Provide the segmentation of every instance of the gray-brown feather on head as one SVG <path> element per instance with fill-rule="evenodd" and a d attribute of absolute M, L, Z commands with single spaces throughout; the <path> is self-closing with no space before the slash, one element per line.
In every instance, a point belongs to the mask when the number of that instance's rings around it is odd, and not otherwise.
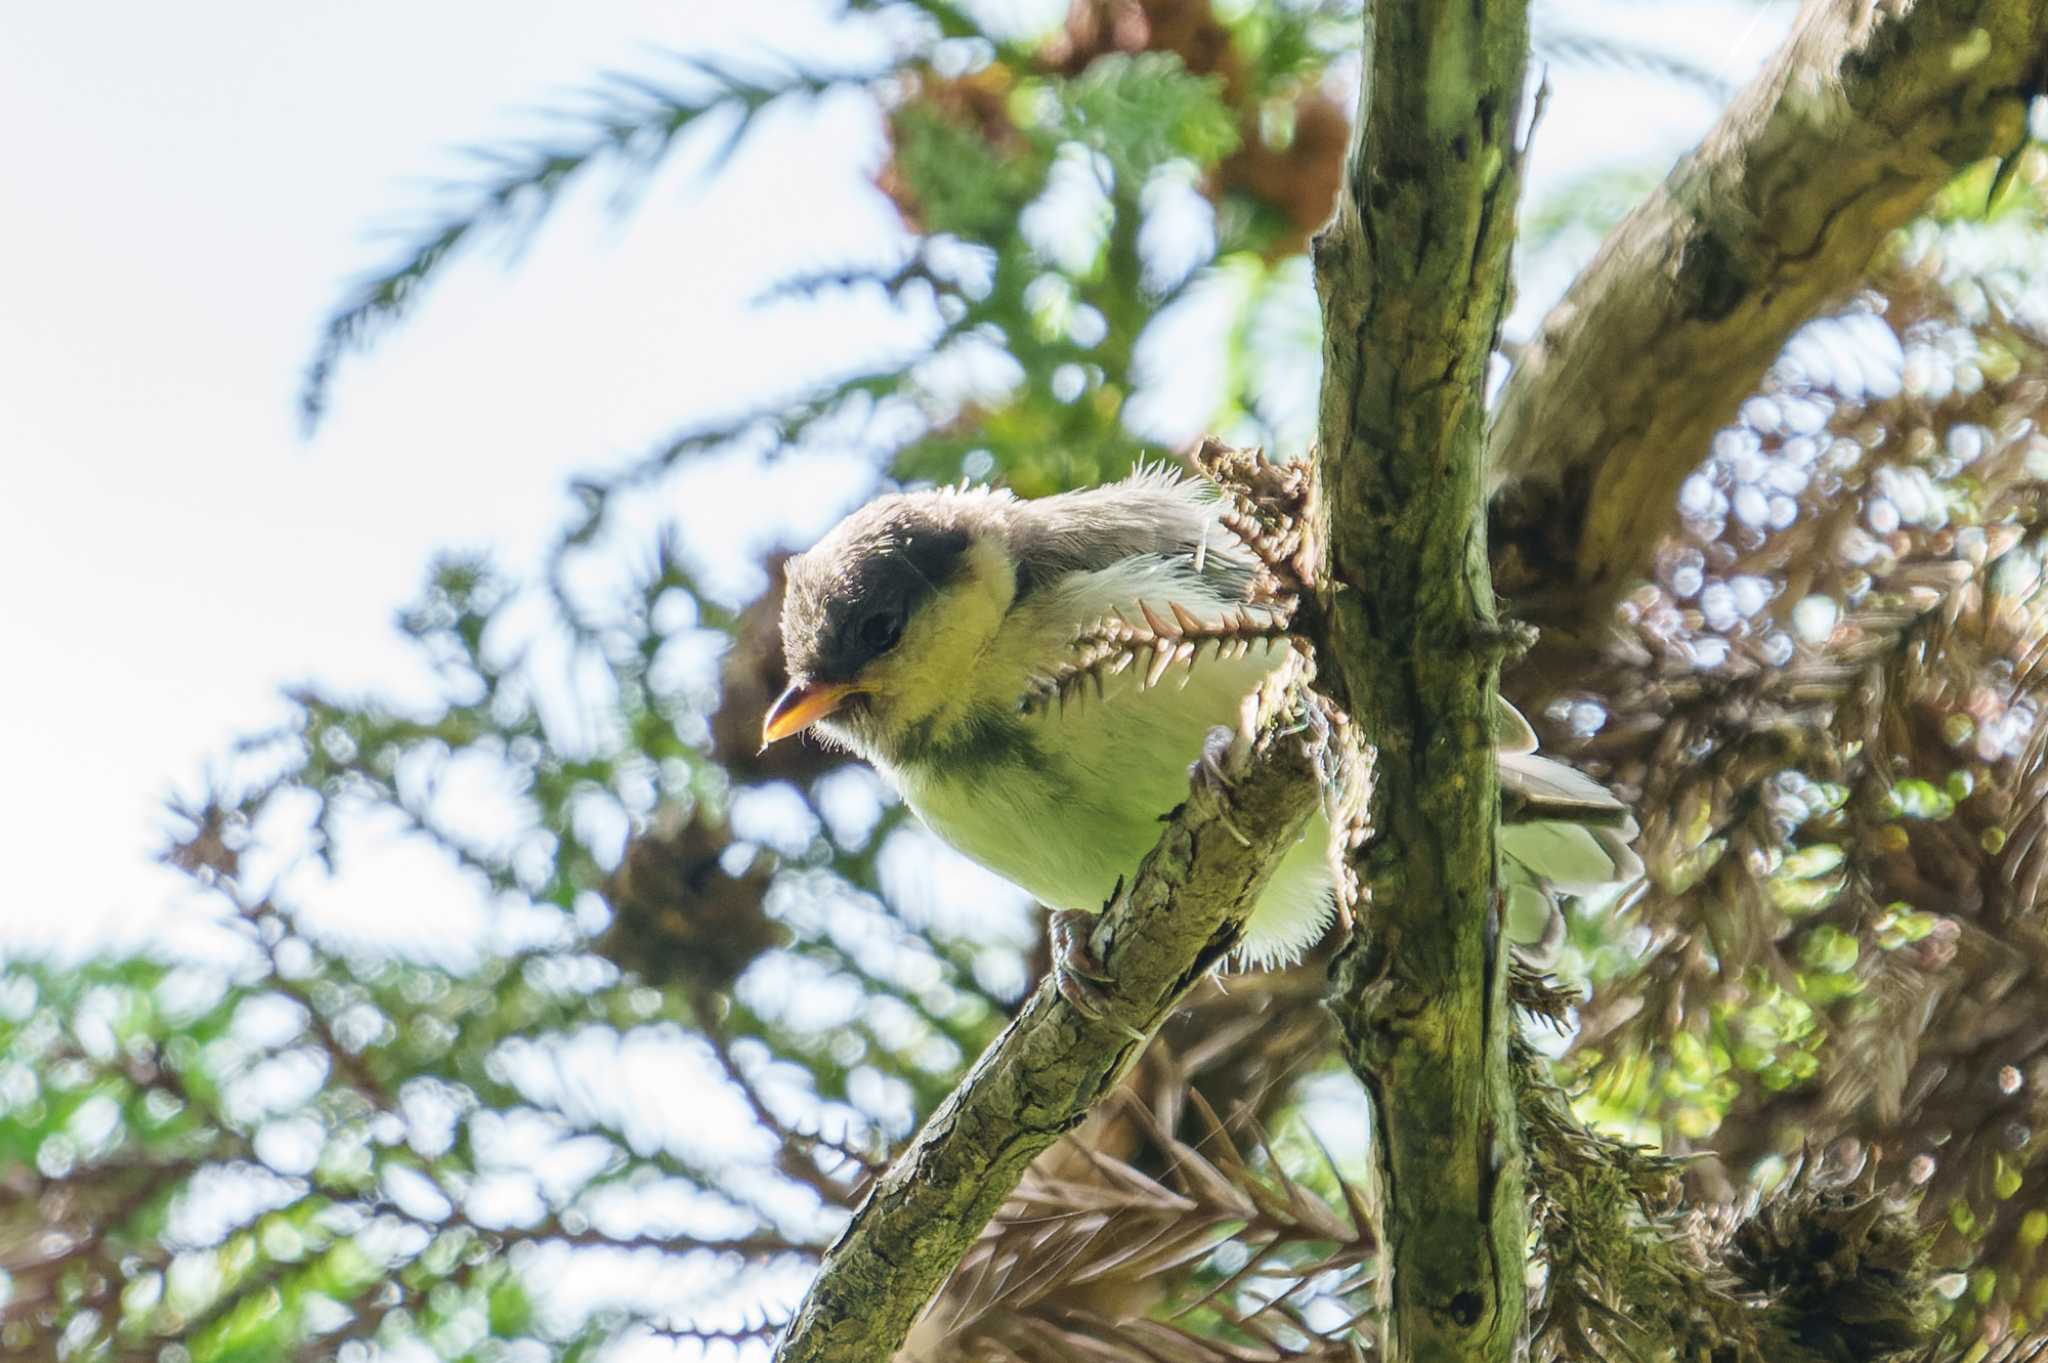
<path fill-rule="evenodd" d="M 847 517 L 811 550 L 791 561 L 781 628 L 790 673 L 824 681 L 847 681 L 892 647 L 909 617 L 961 570 L 968 546 L 978 539 L 995 540 L 1016 566 L 1016 591 L 1020 599 L 1069 573 L 1098 571 L 1133 557 L 1194 555 L 1231 596 L 1251 581 L 1252 566 L 1234 537 L 1215 523 L 1212 508 L 1195 497 L 1195 487 L 1149 469 L 1115 485 L 1020 502 L 1006 491 L 984 488 L 906 493 L 880 497 Z"/>
<path fill-rule="evenodd" d="M 987 493 L 911 493 L 882 497 L 851 514 L 810 550 L 790 561 L 781 630 L 790 674 L 825 681 L 848 681 L 894 645 L 911 615 L 957 575 L 973 538 L 998 526 L 1004 501 Z"/>

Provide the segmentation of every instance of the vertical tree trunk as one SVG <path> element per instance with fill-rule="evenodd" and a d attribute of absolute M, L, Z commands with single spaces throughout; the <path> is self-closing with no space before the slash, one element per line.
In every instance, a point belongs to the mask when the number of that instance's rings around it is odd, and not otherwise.
<path fill-rule="evenodd" d="M 1335 220 L 1316 242 L 1315 267 L 1326 327 L 1320 449 L 1330 562 L 1326 677 L 1377 748 L 1375 841 L 1365 873 L 1373 895 L 1359 939 L 1337 964 L 1336 1004 L 1351 1061 L 1374 1097 L 1376 1166 L 1387 1256 L 1388 1359 L 1468 1362 L 1514 1358 L 1524 1335 L 1527 1209 L 1507 1049 L 1511 1029 L 1498 931 L 1497 800 L 1491 713 L 1503 648 L 1484 551 L 1485 377 L 1505 304 L 1517 192 L 1527 21 L 1522 0 L 1440 4 L 1382 0 L 1368 7 L 1359 126 Z"/>

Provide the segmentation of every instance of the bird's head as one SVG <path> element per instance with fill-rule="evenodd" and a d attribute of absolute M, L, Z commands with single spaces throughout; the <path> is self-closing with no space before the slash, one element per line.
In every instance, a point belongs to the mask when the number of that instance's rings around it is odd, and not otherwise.
<path fill-rule="evenodd" d="M 1014 503 L 1006 492 L 970 490 L 892 495 L 863 506 L 789 566 L 781 632 L 791 683 L 764 718 L 764 745 L 819 726 L 831 737 L 871 758 L 893 759 L 913 736 L 938 737 L 973 709 L 977 671 L 1018 592 L 1017 573 L 1005 525 Z"/>

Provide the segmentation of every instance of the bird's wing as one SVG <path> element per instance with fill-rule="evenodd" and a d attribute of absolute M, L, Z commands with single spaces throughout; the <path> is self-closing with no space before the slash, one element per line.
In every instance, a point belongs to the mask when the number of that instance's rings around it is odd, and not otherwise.
<path fill-rule="evenodd" d="M 1503 697 L 1495 695 L 1494 732 L 1496 750 L 1504 754 L 1533 754 L 1539 749 L 1538 737 L 1533 728 L 1520 711 Z"/>
<path fill-rule="evenodd" d="M 1217 505 L 1207 485 L 1157 466 L 1144 468 L 1119 483 L 1020 502 L 1007 522 L 1010 552 L 1018 564 L 1020 595 L 1027 595 L 1069 574 L 1100 572 L 1132 559 L 1174 559 L 1197 565 L 1204 585 L 1221 600 L 1241 600 L 1250 592 L 1254 563 L 1239 541 L 1216 518 Z"/>
<path fill-rule="evenodd" d="M 1627 807 L 1599 782 L 1556 760 L 1535 753 L 1504 750 L 1497 752 L 1503 794 L 1520 801 L 1539 816 L 1577 816 L 1627 813 Z"/>
<path fill-rule="evenodd" d="M 1631 882 L 1643 875 L 1643 865 L 1623 834 L 1634 832 L 1632 823 L 1627 829 L 1603 829 L 1557 820 L 1503 824 L 1499 843 L 1505 856 L 1551 887 L 1570 893 L 1583 893 L 1590 887 Z"/>
<path fill-rule="evenodd" d="M 1542 847 L 1561 860 L 1566 850 L 1590 864 L 1603 862 L 1609 869 L 1598 875 L 1584 875 L 1570 868 L 1542 870 L 1543 878 L 1563 884 L 1596 884 L 1640 878 L 1644 866 L 1631 845 L 1639 831 L 1627 805 L 1602 784 L 1563 762 L 1537 754 L 1534 733 L 1519 712 L 1502 700 L 1497 711 L 1497 762 L 1507 815 L 1501 838 L 1510 856 L 1529 861 L 1514 849 L 1517 836 L 1532 856 Z"/>

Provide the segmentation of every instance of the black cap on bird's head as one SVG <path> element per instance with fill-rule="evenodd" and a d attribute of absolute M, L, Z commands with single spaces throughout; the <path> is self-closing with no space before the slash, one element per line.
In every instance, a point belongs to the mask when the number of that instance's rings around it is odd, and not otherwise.
<path fill-rule="evenodd" d="M 870 667 L 896 649 L 915 614 L 962 574 L 979 522 L 991 515 L 996 497 L 953 493 L 918 493 L 880 498 L 848 517 L 813 548 L 789 562 L 781 631 L 791 684 L 766 715 L 763 727 L 764 745 L 802 732 L 870 691 Z"/>

